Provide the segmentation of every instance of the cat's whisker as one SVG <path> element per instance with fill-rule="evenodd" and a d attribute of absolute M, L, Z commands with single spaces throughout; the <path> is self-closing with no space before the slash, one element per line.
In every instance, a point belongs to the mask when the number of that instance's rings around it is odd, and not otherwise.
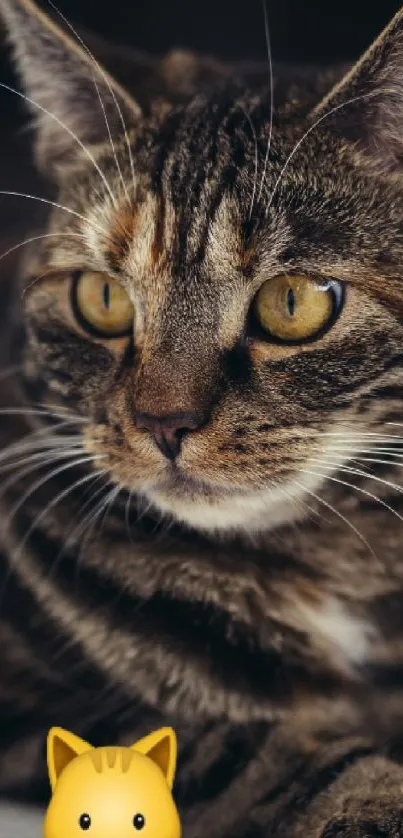
<path fill-rule="evenodd" d="M 16 415 L 29 416 L 36 416 L 59 417 L 62 419 L 70 419 L 79 423 L 88 423 L 89 421 L 87 418 L 73 415 L 68 413 L 67 408 L 64 412 L 63 408 L 58 408 L 59 412 L 52 410 L 33 408 L 10 408 L 0 408 L 0 416 L 12 416 Z"/>
<path fill-rule="evenodd" d="M 116 199 L 104 173 L 87 147 L 71 129 L 61 120 L 57 116 L 47 109 L 26 95 L 12 87 L 4 83 L 0 83 L 0 88 L 14 94 L 42 112 L 53 120 L 69 134 L 83 151 L 91 162 L 101 178 L 110 197 L 114 206 L 117 207 Z"/>
<path fill-rule="evenodd" d="M 75 541 L 87 527 L 90 523 L 95 510 L 92 508 L 90 512 L 80 519 L 79 523 L 74 526 L 67 536 L 53 562 L 47 578 L 50 579 L 57 568 L 66 550 L 73 546 Z M 94 473 L 94 481 L 90 486 L 90 496 L 80 510 L 81 513 L 90 506 L 94 504 L 95 499 L 105 490 L 107 485 L 103 485 L 95 491 L 91 491 L 98 482 L 98 481 L 103 480 L 108 473 L 106 468 Z"/>
<path fill-rule="evenodd" d="M 46 205 L 51 206 L 57 209 L 60 209 L 79 219 L 87 226 L 92 228 L 94 232 L 100 233 L 109 239 L 109 232 L 93 221 L 90 221 L 78 212 L 57 202 L 38 196 L 31 195 L 26 193 L 8 190 L 0 190 L 0 195 L 6 196 L 26 198 L 27 199 L 37 201 Z"/>
<path fill-rule="evenodd" d="M 338 111 L 352 104 L 381 95 L 382 93 L 391 92 L 390 88 L 381 88 L 374 91 L 351 98 L 335 106 L 325 113 L 320 116 L 305 132 L 295 145 L 286 160 L 275 183 L 268 203 L 266 207 L 266 216 L 270 209 L 274 198 L 278 190 L 278 188 L 291 161 L 303 143 L 318 126 L 325 120 Z"/>
<path fill-rule="evenodd" d="M 340 485 L 347 488 L 352 489 L 361 494 L 368 497 L 386 509 L 403 523 L 403 517 L 385 501 L 366 489 L 362 487 L 343 480 L 327 473 L 324 474 L 310 469 L 302 469 L 303 473 L 323 479 L 324 481 L 328 480 L 333 483 Z"/>
<path fill-rule="evenodd" d="M 312 458 L 310 461 L 326 467 L 327 466 L 340 472 L 349 474 L 350 473 L 357 476 L 366 477 L 370 476 L 372 480 L 381 484 L 399 493 L 403 494 L 403 487 L 390 481 L 373 474 L 370 475 L 361 469 L 355 469 L 345 464 L 338 461 L 335 462 L 327 458 L 316 459 Z"/>
<path fill-rule="evenodd" d="M 34 520 L 28 529 L 23 540 L 19 543 L 17 548 L 13 553 L 13 558 L 14 562 L 18 558 L 31 535 L 46 515 L 69 494 L 79 488 L 86 483 L 94 478 L 99 472 L 92 472 L 78 479 L 66 488 L 56 495 Z M 75 461 L 69 466 L 71 468 L 83 461 Z M 99 457 L 94 457 L 93 460 L 101 458 Z M 56 473 L 60 473 L 61 469 Z"/>
<path fill-rule="evenodd" d="M 242 105 L 240 105 L 240 108 L 245 115 L 245 117 L 248 122 L 254 139 L 255 157 L 254 164 L 255 166 L 253 187 L 250 206 L 249 213 L 249 221 L 251 220 L 255 199 L 257 185 L 258 169 L 258 147 L 256 131 L 254 126 L 250 115 Z"/>
<path fill-rule="evenodd" d="M 332 505 L 310 489 L 296 481 L 295 483 L 303 492 L 307 494 L 330 511 L 349 527 L 370 552 L 379 564 L 380 562 L 379 557 L 377 556 L 372 547 L 359 530 L 353 525 L 351 521 Z M 303 469 L 300 472 L 310 474 Z"/>
<path fill-rule="evenodd" d="M 274 91 L 273 68 L 269 24 L 267 5 L 267 0 L 262 0 L 265 34 L 268 58 L 269 78 L 270 102 L 270 117 L 269 134 L 261 182 L 258 195 L 258 201 L 260 200 L 266 177 L 272 139 L 273 127 L 274 105 Z"/>
<path fill-rule="evenodd" d="M 130 542 L 132 542 L 132 539 L 130 525 L 130 509 L 132 501 L 133 494 L 133 490 L 130 490 L 128 496 L 125 507 L 125 525 L 128 536 Z"/>
<path fill-rule="evenodd" d="M 21 456 L 30 451 L 39 450 L 44 450 L 55 445 L 65 445 L 66 441 L 81 440 L 81 435 L 76 433 L 71 435 L 63 434 L 60 435 L 56 433 L 50 434 L 48 427 L 41 427 L 40 429 L 24 436 L 16 442 L 3 448 L 0 452 L 0 463 L 6 461 L 14 456 Z M 55 425 L 52 430 L 58 431 L 63 428 L 74 424 L 74 420 L 66 420 Z"/>
<path fill-rule="evenodd" d="M 4 482 L 0 483 L 0 497 L 2 496 L 20 482 L 24 478 L 28 477 L 29 475 L 40 471 L 46 467 L 51 467 L 60 460 L 68 459 L 67 455 L 60 457 L 57 451 L 53 451 L 43 462 L 35 462 L 24 468 L 19 468 L 18 464 L 14 467 L 19 471 L 13 473 L 12 477 Z M 69 453 L 69 458 L 76 456 L 79 454 L 86 454 L 85 449 L 72 448 Z"/>
<path fill-rule="evenodd" d="M 46 234 L 34 236 L 26 239 L 11 247 L 0 255 L 0 261 L 4 259 L 8 256 L 22 247 L 39 240 L 57 237 L 79 238 L 86 241 L 86 237 L 82 234 L 71 232 L 72 233 L 62 232 L 55 232 Z"/>
<path fill-rule="evenodd" d="M 61 446 L 57 447 L 49 447 L 48 449 L 37 451 L 0 467 L 0 475 L 8 474 L 7 473 L 30 463 L 34 464 L 34 468 L 53 461 L 54 458 L 60 459 L 69 457 L 74 450 L 77 453 L 86 453 L 81 443 L 76 445 L 70 445 L 66 448 Z M 0 483 L 0 489 L 2 484 Z"/>
<path fill-rule="evenodd" d="M 105 83 L 110 93 L 117 111 L 122 127 L 128 152 L 131 169 L 133 188 L 135 193 L 135 179 L 133 155 L 126 125 L 121 108 L 109 79 L 102 67 L 84 41 L 71 23 L 57 7 L 52 0 L 47 0 L 77 39 L 77 40 L 93 62 L 97 71 Z M 118 171 L 126 194 L 127 200 L 130 201 L 130 199 L 127 188 L 116 153 L 114 144 L 111 136 L 110 127 L 107 118 L 105 107 L 102 101 L 97 83 L 94 77 L 94 84 L 96 88 L 102 109 Z"/>
<path fill-rule="evenodd" d="M 6 523 L 9 526 L 19 511 L 24 505 L 28 499 L 47 483 L 47 482 L 72 468 L 78 467 L 81 465 L 88 464 L 96 460 L 103 459 L 103 455 L 95 455 L 87 454 L 73 460 L 73 461 L 53 469 L 49 474 L 34 483 L 22 496 L 17 503 L 12 508 Z"/>

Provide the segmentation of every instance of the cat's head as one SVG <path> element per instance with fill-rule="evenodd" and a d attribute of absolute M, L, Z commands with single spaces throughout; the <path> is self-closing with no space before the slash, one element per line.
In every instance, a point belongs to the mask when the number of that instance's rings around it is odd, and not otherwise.
<path fill-rule="evenodd" d="M 40 382 L 49 401 L 59 400 L 88 418 L 84 435 L 87 450 L 103 457 L 112 479 L 168 515 L 204 530 L 255 530 L 270 527 L 304 513 L 304 503 L 339 466 L 370 447 L 384 422 L 400 415 L 402 354 L 403 254 L 402 132 L 403 114 L 403 15 L 402 11 L 358 65 L 324 98 L 297 98 L 295 90 L 282 103 L 266 89 L 228 82 L 228 71 L 179 55 L 161 66 L 167 89 L 147 107 L 99 67 L 68 27 L 62 30 L 37 10 L 31 0 L 1 0 L 0 7 L 8 26 L 32 112 L 37 116 L 36 151 L 39 166 L 52 177 L 57 190 L 47 229 L 25 271 L 25 315 L 29 339 L 27 353 L 31 378 Z"/>
<path fill-rule="evenodd" d="M 132 838 L 141 832 L 141 838 L 180 838 L 181 829 L 178 813 L 171 793 L 176 765 L 176 737 L 172 728 L 163 728 L 145 737 L 130 747 L 94 747 L 74 734 L 60 728 L 52 728 L 48 736 L 47 757 L 52 796 L 45 818 L 44 838 L 80 838 L 84 833 L 93 838 L 109 838 L 114 835 L 124 838 Z"/>

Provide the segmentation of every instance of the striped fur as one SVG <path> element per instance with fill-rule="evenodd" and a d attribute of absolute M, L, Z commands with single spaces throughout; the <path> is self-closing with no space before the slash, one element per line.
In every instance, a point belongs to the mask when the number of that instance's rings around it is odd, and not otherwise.
<path fill-rule="evenodd" d="M 44 766 L 45 733 L 51 725 L 63 725 L 99 745 L 127 744 L 160 724 L 172 724 L 179 735 L 180 755 L 176 795 L 187 834 L 223 837 L 403 835 L 401 810 L 402 544 L 403 510 L 401 482 L 403 204 L 397 124 L 402 105 L 396 93 L 403 63 L 403 17 L 400 13 L 366 58 L 334 88 L 336 73 L 291 77 L 286 69 L 275 71 L 275 106 L 270 154 L 262 182 L 271 119 L 268 92 L 257 69 L 234 72 L 212 61 L 176 54 L 150 69 L 148 94 L 136 89 L 135 76 L 99 78 L 117 163 L 92 84 L 88 55 L 25 0 L 0 0 L 28 94 L 55 110 L 59 124 L 42 113 L 37 129 L 37 160 L 53 174 L 56 205 L 29 248 L 17 274 L 14 260 L 2 282 L 2 358 L 18 370 L 1 378 L 0 531 L 0 791 L 7 795 L 38 801 L 47 795 Z M 261 340 L 248 331 L 250 301 L 267 277 L 294 270 L 346 282 L 346 303 L 334 327 L 313 344 L 283 348 Z M 106 341 L 90 338 L 76 320 L 70 302 L 71 274 L 85 268 L 105 272 L 121 281 L 137 307 L 135 337 Z M 204 416 L 204 426 L 184 442 L 180 473 L 173 474 L 155 444 L 134 423 L 135 412 L 160 414 L 190 409 Z M 60 125 L 69 118 L 93 160 Z M 116 100 L 128 129 L 125 140 Z M 59 86 L 61 69 L 68 95 Z M 322 118 L 334 106 L 334 118 Z"/>

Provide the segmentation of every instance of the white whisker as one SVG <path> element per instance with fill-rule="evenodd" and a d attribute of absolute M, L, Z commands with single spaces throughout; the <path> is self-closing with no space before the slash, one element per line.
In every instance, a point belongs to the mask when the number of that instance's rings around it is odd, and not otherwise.
<path fill-rule="evenodd" d="M 80 44 L 92 60 L 97 70 L 107 86 L 117 110 L 122 127 L 128 151 L 131 170 L 134 194 L 135 192 L 135 183 L 134 164 L 131 146 L 126 125 L 121 108 L 109 79 L 102 67 L 76 30 L 73 26 L 56 6 L 52 0 L 47 0 L 50 4 L 72 32 Z M 115 151 L 114 152 L 115 158 L 118 168 L 126 193 L 127 199 L 130 200 L 126 185 L 117 159 Z M 105 120 L 107 125 L 112 147 L 114 149 L 113 143 L 110 135 L 110 131 L 105 112 Z M 100 95 L 94 78 L 94 83 L 97 87 L 98 97 Z M 100 98 L 103 109 L 104 107 Z"/>
<path fill-rule="evenodd" d="M 264 162 L 264 166 L 258 197 L 258 201 L 260 200 L 264 184 L 266 178 L 267 168 L 270 152 L 272 139 L 273 125 L 274 97 L 274 87 L 273 72 L 271 48 L 268 14 L 267 9 L 266 0 L 262 0 L 264 19 L 266 43 L 267 47 L 269 72 L 270 105 L 270 121 L 269 134 L 267 148 Z"/>
<path fill-rule="evenodd" d="M 331 504 L 326 501 L 310 489 L 309 490 L 302 484 L 296 482 L 296 485 L 302 490 L 310 495 L 318 502 L 323 505 L 341 520 L 351 529 L 370 552 L 375 559 L 379 562 L 379 558 L 378 557 L 369 543 L 358 529 L 338 510 Z"/>
<path fill-rule="evenodd" d="M 0 87 L 18 96 L 30 104 L 38 109 L 52 119 L 70 135 L 84 152 L 100 176 L 115 207 L 116 207 L 116 200 L 104 173 L 99 166 L 90 151 L 74 132 L 61 120 L 54 114 L 44 107 L 21 92 L 4 83 L 0 83 Z"/>
<path fill-rule="evenodd" d="M 38 240 L 56 237 L 68 237 L 79 238 L 86 241 L 86 237 L 82 234 L 76 233 L 71 232 L 71 233 L 62 232 L 56 233 L 57 232 L 34 236 L 26 239 L 22 241 L 10 248 L 0 255 L 0 261 L 19 249 L 20 248 L 33 242 Z"/>
<path fill-rule="evenodd" d="M 266 210 L 266 215 L 272 204 L 273 200 L 287 168 L 289 164 L 307 137 L 326 119 L 339 110 L 364 99 L 374 98 L 382 93 L 388 92 L 388 89 L 378 89 L 367 94 L 363 94 L 352 98 L 342 103 L 335 106 L 325 113 L 320 116 L 307 130 L 295 145 L 293 149 L 287 158 L 274 185 Z"/>
<path fill-rule="evenodd" d="M 403 519 L 401 515 L 388 504 L 377 496 L 365 489 L 356 485 L 342 480 L 333 476 L 306 469 L 302 469 L 303 473 L 313 476 L 321 478 L 325 481 L 326 480 L 354 490 L 368 497 L 378 503 L 396 517 L 403 523 Z"/>
<path fill-rule="evenodd" d="M 256 131 L 254 126 L 250 115 L 242 105 L 240 105 L 240 108 L 244 114 L 249 124 L 254 139 L 255 155 L 255 163 L 254 178 L 253 187 L 250 206 L 249 213 L 249 220 L 251 219 L 254 205 L 256 190 L 257 186 L 258 168 L 258 147 Z"/>
<path fill-rule="evenodd" d="M 109 239 L 109 233 L 95 222 L 91 221 L 91 222 L 81 214 L 74 210 L 58 203 L 39 196 L 35 196 L 25 193 L 7 190 L 0 190 L 0 195 L 15 197 L 19 197 L 37 201 L 46 205 L 52 206 L 52 207 L 63 210 L 68 213 L 80 219 L 86 225 L 92 227 L 93 230 L 101 233 Z"/>

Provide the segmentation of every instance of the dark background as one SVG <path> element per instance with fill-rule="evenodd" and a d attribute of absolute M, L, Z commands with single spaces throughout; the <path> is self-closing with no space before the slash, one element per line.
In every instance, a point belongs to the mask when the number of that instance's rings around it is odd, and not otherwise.
<path fill-rule="evenodd" d="M 56 0 L 60 10 L 74 23 L 78 23 L 110 39 L 159 54 L 175 46 L 187 47 L 227 58 L 242 59 L 264 59 L 267 55 L 265 37 L 262 0 Z M 266 0 L 270 23 L 272 48 L 274 59 L 283 60 L 326 63 L 352 59 L 365 49 L 387 23 L 401 5 L 397 0 L 339 0 L 333 3 L 322 0 Z M 0 50 L 0 68 L 3 82 L 8 71 L 4 48 Z M 42 7 L 50 9 L 47 0 L 39 0 Z"/>
<path fill-rule="evenodd" d="M 263 0 L 55 0 L 63 13 L 90 28 L 121 42 L 128 42 L 139 48 L 161 53 L 173 46 L 187 46 L 197 50 L 235 58 L 265 58 L 266 52 L 262 5 Z M 348 60 L 354 57 L 370 43 L 402 4 L 395 0 L 340 0 L 333 2 L 326 0 L 266 0 L 270 21 L 272 47 L 275 58 L 308 61 Z M 46 9 L 46 0 L 42 0 L 41 5 Z"/>

